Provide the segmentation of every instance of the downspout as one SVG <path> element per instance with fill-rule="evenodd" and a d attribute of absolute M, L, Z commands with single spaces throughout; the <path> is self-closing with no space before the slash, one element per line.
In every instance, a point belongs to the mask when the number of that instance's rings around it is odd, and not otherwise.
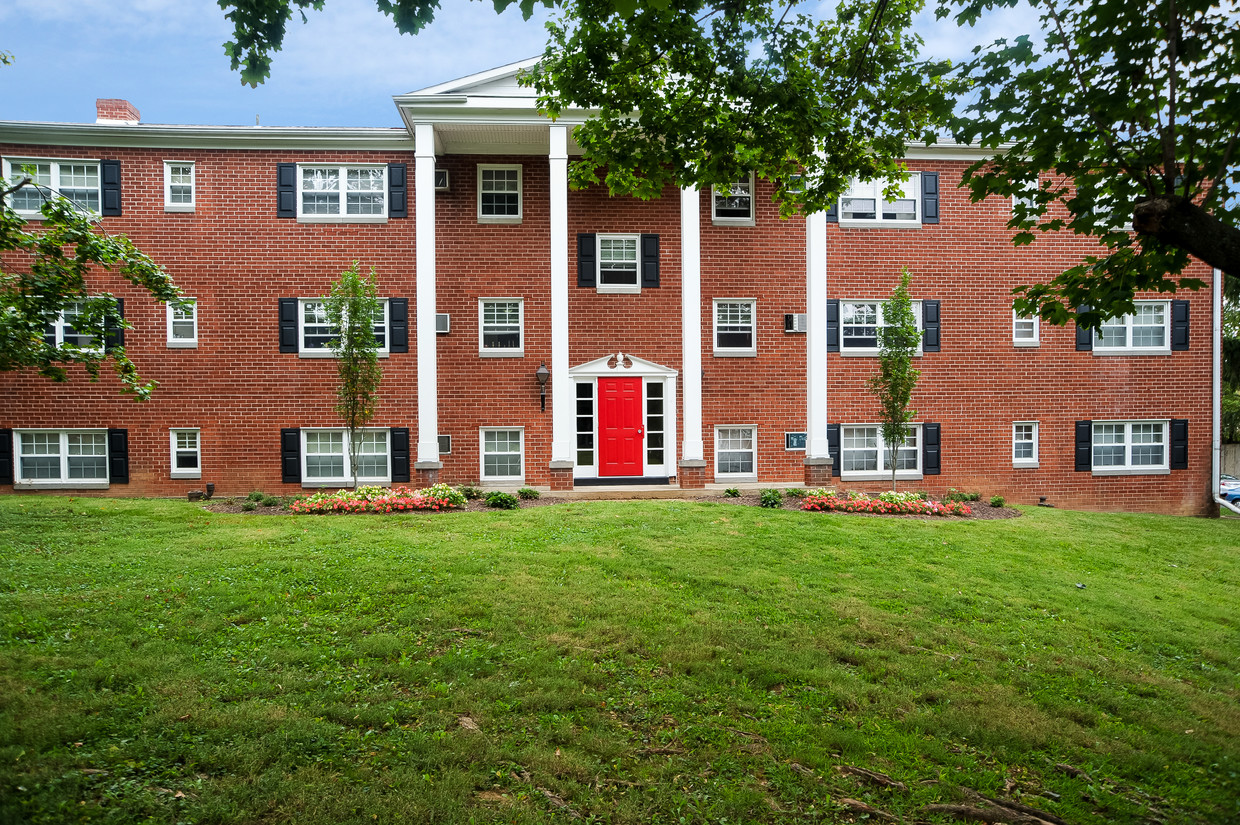
<path fill-rule="evenodd" d="M 1222 296 L 1224 275 L 1219 269 L 1213 269 L 1213 329 L 1212 342 L 1213 348 L 1212 371 L 1212 493 L 1214 502 L 1240 515 L 1240 507 L 1225 500 L 1219 494 L 1221 479 L 1221 369 L 1222 347 Z"/>

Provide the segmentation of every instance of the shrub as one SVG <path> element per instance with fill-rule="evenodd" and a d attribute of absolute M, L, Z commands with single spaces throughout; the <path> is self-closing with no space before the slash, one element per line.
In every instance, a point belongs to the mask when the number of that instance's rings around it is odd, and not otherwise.
<path fill-rule="evenodd" d="M 499 491 L 492 491 L 485 494 L 485 502 L 487 506 L 492 508 L 509 510 L 518 508 L 518 498 L 510 493 Z"/>
<path fill-rule="evenodd" d="M 442 483 L 424 489 L 412 490 L 405 488 L 362 487 L 352 491 L 321 492 L 294 501 L 289 507 L 292 512 L 303 514 L 356 513 L 388 513 L 414 511 L 439 511 L 457 509 L 465 505 L 466 500 L 463 494 Z"/>
<path fill-rule="evenodd" d="M 963 492 L 953 488 L 948 488 L 947 494 L 943 497 L 943 501 L 948 502 L 963 502 L 980 501 L 982 496 L 980 492 Z"/>
<path fill-rule="evenodd" d="M 264 507 L 280 507 L 283 503 L 281 498 L 271 495 L 265 495 L 257 502 Z"/>
<path fill-rule="evenodd" d="M 822 512 L 834 511 L 852 513 L 865 513 L 887 515 L 901 515 L 905 514 L 945 516 L 950 515 L 970 515 L 972 511 L 967 505 L 959 502 L 936 502 L 917 499 L 897 502 L 890 502 L 879 499 L 842 499 L 831 496 L 820 496 L 810 495 L 804 499 L 801 506 L 802 510 Z"/>
<path fill-rule="evenodd" d="M 724 491 L 725 497 L 740 497 L 740 492 L 738 488 L 729 488 Z"/>
<path fill-rule="evenodd" d="M 786 497 L 796 498 L 799 499 L 804 498 L 807 492 L 804 488 L 789 488 L 783 491 Z"/>
<path fill-rule="evenodd" d="M 999 495 L 991 496 L 990 502 L 990 506 L 994 508 L 1002 508 L 1005 504 L 1005 500 L 1003 496 Z"/>
<path fill-rule="evenodd" d="M 248 498 L 241 504 L 243 511 L 252 511 L 256 509 L 258 505 L 254 500 Z"/>
<path fill-rule="evenodd" d="M 782 507 L 783 501 L 783 496 L 780 490 L 773 489 L 765 489 L 761 491 L 759 501 L 760 506 L 766 508 L 778 508 Z"/>
<path fill-rule="evenodd" d="M 878 495 L 878 500 L 889 503 L 900 503 L 924 500 L 922 494 L 915 492 L 908 492 L 886 491 Z"/>
<path fill-rule="evenodd" d="M 468 500 L 476 500 L 481 498 L 483 494 L 482 489 L 476 486 L 468 485 L 462 485 L 458 487 L 459 492 Z"/>
<path fill-rule="evenodd" d="M 259 490 L 254 490 L 247 495 L 247 500 L 253 502 L 260 502 L 266 495 L 263 491 Z"/>
<path fill-rule="evenodd" d="M 834 495 L 832 492 L 825 488 L 816 488 L 805 491 L 804 497 L 830 497 Z"/>
<path fill-rule="evenodd" d="M 521 500 L 535 500 L 540 498 L 540 492 L 534 488 L 526 486 L 518 489 L 517 494 Z"/>

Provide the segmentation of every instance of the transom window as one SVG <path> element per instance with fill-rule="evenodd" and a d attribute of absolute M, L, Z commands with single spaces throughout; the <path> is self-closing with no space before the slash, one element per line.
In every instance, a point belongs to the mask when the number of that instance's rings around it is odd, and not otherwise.
<path fill-rule="evenodd" d="M 300 335 L 300 354 L 309 356 L 334 357 L 330 344 L 338 338 L 339 330 L 331 325 L 325 304 L 320 299 L 301 299 L 299 309 Z M 374 315 L 373 327 L 379 355 L 385 357 L 388 353 L 387 314 L 388 301 L 382 300 L 379 308 Z"/>
<path fill-rule="evenodd" d="M 482 355 L 521 355 L 523 351 L 523 299 L 481 299 L 480 304 L 480 351 Z"/>
<path fill-rule="evenodd" d="M 100 348 L 99 336 L 79 329 L 82 310 L 81 303 L 67 303 L 58 318 L 47 323 L 45 327 L 44 340 L 51 347 L 68 346 L 97 352 Z"/>
<path fill-rule="evenodd" d="M 876 478 L 890 477 L 893 461 L 898 478 L 921 477 L 920 425 L 911 425 L 906 428 L 906 435 L 893 454 L 883 439 L 881 427 L 874 425 L 843 425 L 840 430 L 840 446 L 841 478 Z"/>
<path fill-rule="evenodd" d="M 1131 352 L 1135 351 L 1156 352 L 1170 351 L 1170 338 L 1169 329 L 1170 313 L 1169 302 L 1136 302 L 1135 313 L 1103 321 L 1093 346 L 1094 352 Z"/>
<path fill-rule="evenodd" d="M 627 292 L 632 293 L 640 291 L 638 252 L 639 242 L 639 235 L 601 235 L 597 236 L 598 248 L 598 292 Z"/>
<path fill-rule="evenodd" d="M 482 452 L 482 479 L 501 481 L 507 480 L 516 481 L 523 479 L 523 431 L 520 427 L 506 429 L 485 429 L 481 430 Z"/>
<path fill-rule="evenodd" d="M 1092 467 L 1096 471 L 1134 469 L 1155 470 L 1168 468 L 1166 429 L 1168 423 L 1164 421 L 1147 422 L 1094 422 L 1092 428 Z"/>
<path fill-rule="evenodd" d="M 840 201 L 839 218 L 842 226 L 849 223 L 858 224 L 919 225 L 921 217 L 920 208 L 920 175 L 913 173 L 907 181 L 897 184 L 902 196 L 888 201 L 883 194 L 888 182 L 884 180 L 866 181 L 854 181 Z"/>
<path fill-rule="evenodd" d="M 1020 467 L 1038 466 L 1038 422 L 1015 422 L 1013 426 L 1013 466 Z"/>
<path fill-rule="evenodd" d="M 726 224 L 741 224 L 752 225 L 754 221 L 754 174 L 749 173 L 726 186 L 712 186 L 712 218 L 715 223 Z"/>
<path fill-rule="evenodd" d="M 714 325 L 715 353 L 719 355 L 756 355 L 755 321 L 755 301 L 751 299 L 715 299 Z"/>
<path fill-rule="evenodd" d="M 884 316 L 884 302 L 878 301 L 864 302 L 840 301 L 840 345 L 841 353 L 866 354 L 877 354 L 879 350 L 878 329 L 888 325 Z M 912 310 L 919 331 L 922 327 L 921 301 L 912 301 Z M 922 351 L 919 339 L 918 354 Z"/>
<path fill-rule="evenodd" d="M 715 478 L 756 478 L 756 428 L 749 426 L 739 427 L 717 427 L 715 433 Z"/>
<path fill-rule="evenodd" d="M 17 461 L 18 483 L 51 484 L 66 482 L 108 482 L 107 431 L 71 431 L 48 431 L 16 432 L 18 463 Z"/>
<path fill-rule="evenodd" d="M 522 217 L 522 167 L 518 165 L 478 165 L 478 218 L 480 222 L 501 223 L 513 223 L 520 222 Z"/>
<path fill-rule="evenodd" d="M 195 298 L 183 298 L 184 306 L 177 306 L 173 304 L 166 304 L 167 326 L 167 343 L 169 347 L 193 347 L 197 345 L 197 304 Z"/>
<path fill-rule="evenodd" d="M 165 206 L 165 212 L 192 212 L 195 208 L 195 164 L 191 161 L 165 161 L 164 166 L 165 182 L 164 180 Z"/>
<path fill-rule="evenodd" d="M 100 214 L 101 193 L 100 180 L 100 165 L 98 161 L 73 160 L 35 160 L 16 159 L 4 161 L 5 178 L 11 185 L 24 177 L 29 177 L 34 185 L 24 186 L 8 196 L 10 208 L 20 213 L 38 214 L 46 198 L 61 196 L 71 201 L 81 210 L 95 214 Z"/>
<path fill-rule="evenodd" d="M 347 429 L 308 430 L 303 428 L 303 482 L 345 486 L 353 483 L 353 468 L 349 462 L 353 449 Z M 357 454 L 357 475 L 359 483 L 385 483 L 390 481 L 388 440 L 390 432 L 386 429 L 367 429 L 360 433 L 361 440 Z"/>
<path fill-rule="evenodd" d="M 171 478 L 199 478 L 201 474 L 199 430 L 195 429 L 170 429 L 171 469 Z"/>
<path fill-rule="evenodd" d="M 298 167 L 298 218 L 306 220 L 351 221 L 385 220 L 387 216 L 387 166 L 341 166 L 303 165 Z"/>
<path fill-rule="evenodd" d="M 1022 316 L 1013 311 L 1013 342 L 1015 346 L 1039 346 L 1039 320 L 1037 316 Z"/>

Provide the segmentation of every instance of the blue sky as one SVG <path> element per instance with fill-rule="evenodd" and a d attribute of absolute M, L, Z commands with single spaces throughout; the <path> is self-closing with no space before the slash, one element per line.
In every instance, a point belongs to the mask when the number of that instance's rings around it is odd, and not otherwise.
<path fill-rule="evenodd" d="M 546 12 L 525 23 L 515 7 L 498 16 L 489 2 L 446 1 L 433 24 L 416 37 L 398 35 L 390 19 L 377 12 L 373 0 L 329 0 L 323 12 L 310 12 L 307 26 L 294 14 L 283 50 L 275 56 L 271 78 L 255 90 L 241 84 L 239 74 L 230 70 L 221 45 L 231 36 L 231 26 L 214 0 L 5 0 L 0 6 L 0 49 L 14 54 L 14 65 L 0 68 L 0 120 L 94 122 L 96 97 L 124 98 L 136 105 L 147 123 L 253 125 L 257 114 L 267 126 L 400 126 L 392 96 L 539 54 L 544 48 Z M 922 33 L 930 54 L 959 58 L 972 42 L 1031 30 L 1033 21 L 1026 12 L 1015 12 L 982 30 L 962 33 L 949 23 L 934 24 L 932 13 L 923 15 Z"/>

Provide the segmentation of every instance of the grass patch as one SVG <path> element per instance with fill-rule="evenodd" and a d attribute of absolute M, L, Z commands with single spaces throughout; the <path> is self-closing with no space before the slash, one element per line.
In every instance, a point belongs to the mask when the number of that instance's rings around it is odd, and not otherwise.
<path fill-rule="evenodd" d="M 1236 523 L 1029 508 L 1022 519 L 994 521 L 891 520 L 684 502 L 584 502 L 518 511 L 333 518 L 211 514 L 185 502 L 0 496 L 0 822 L 186 823 L 539 822 L 580 817 L 618 823 L 833 822 L 857 819 L 845 797 L 912 820 L 925 805 L 965 803 L 968 790 L 1021 800 L 1073 823 L 1122 821 L 1215 822 L 1240 817 L 1240 649 Z M 844 765 L 880 772 L 907 785 L 900 791 L 836 770 Z"/>

